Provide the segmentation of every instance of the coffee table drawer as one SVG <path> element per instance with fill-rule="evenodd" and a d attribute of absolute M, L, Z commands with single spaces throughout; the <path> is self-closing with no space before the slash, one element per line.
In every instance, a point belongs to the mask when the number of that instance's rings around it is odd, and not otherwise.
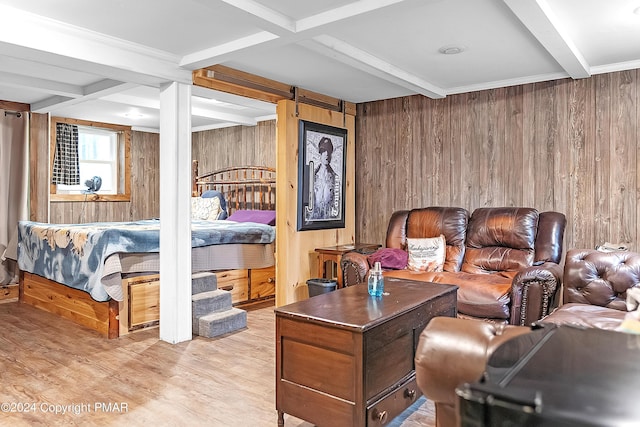
<path fill-rule="evenodd" d="M 411 375 L 407 380 L 400 385 L 397 389 L 386 396 L 367 409 L 367 426 L 382 426 L 387 424 L 394 418 L 400 414 L 408 407 L 414 403 L 416 399 L 422 395 L 421 391 L 417 386 L 415 375 Z"/>

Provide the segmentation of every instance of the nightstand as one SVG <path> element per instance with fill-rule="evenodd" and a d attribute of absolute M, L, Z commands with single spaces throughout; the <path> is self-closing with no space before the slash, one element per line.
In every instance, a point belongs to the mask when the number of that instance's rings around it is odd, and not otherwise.
<path fill-rule="evenodd" d="M 374 251 L 382 246 L 378 244 L 360 243 L 354 244 L 347 244 L 327 247 L 317 248 L 314 250 L 319 253 L 318 260 L 318 273 L 319 277 L 332 279 L 337 277 L 338 288 L 343 287 L 343 281 L 342 272 L 340 264 L 341 258 L 344 254 L 356 250 L 370 250 Z M 332 265 L 331 269 L 327 269 L 326 262 L 331 262 L 335 265 Z"/>

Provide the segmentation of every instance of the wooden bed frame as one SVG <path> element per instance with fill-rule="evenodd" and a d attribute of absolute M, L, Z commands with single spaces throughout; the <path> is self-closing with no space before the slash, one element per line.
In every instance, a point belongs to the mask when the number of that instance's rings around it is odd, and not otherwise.
<path fill-rule="evenodd" d="M 198 173 L 198 161 L 194 160 L 192 166 L 192 196 L 198 196 L 208 190 L 217 190 L 224 194 L 227 200 L 227 209 L 229 216 L 238 209 L 257 210 L 276 210 L 275 203 L 276 189 L 275 185 L 276 177 L 276 172 L 274 168 L 258 166 L 245 166 L 231 167 L 200 175 Z"/>
<path fill-rule="evenodd" d="M 87 293 L 28 272 L 20 272 L 19 289 L 19 301 L 26 303 L 68 319 L 97 331 L 108 338 L 116 338 L 121 335 L 125 335 L 135 330 L 158 325 L 159 321 L 159 274 L 129 277 L 122 280 L 125 300 L 121 302 L 111 300 L 104 302 L 96 301 Z M 198 196 L 208 190 L 217 190 L 225 195 L 229 214 L 241 209 L 254 210 L 275 210 L 275 169 L 266 167 L 254 166 L 231 167 L 198 176 L 198 161 L 193 161 L 193 177 L 192 196 Z M 231 291 L 233 304 L 238 306 L 275 298 L 275 265 L 267 268 L 255 269 L 215 271 L 218 281 L 218 288 Z"/>

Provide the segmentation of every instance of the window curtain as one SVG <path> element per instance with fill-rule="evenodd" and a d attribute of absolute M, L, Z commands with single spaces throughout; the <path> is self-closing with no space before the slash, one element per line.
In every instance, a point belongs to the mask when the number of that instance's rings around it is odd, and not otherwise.
<path fill-rule="evenodd" d="M 76 185 L 80 184 L 79 167 L 78 142 L 78 126 L 64 123 L 57 123 L 56 128 L 56 144 L 54 158 L 52 184 Z"/>
<path fill-rule="evenodd" d="M 17 253 L 17 227 L 18 221 L 28 219 L 28 160 L 28 127 L 29 117 L 28 113 L 13 113 L 0 109 L 0 284 L 14 283 L 18 282 Z"/>

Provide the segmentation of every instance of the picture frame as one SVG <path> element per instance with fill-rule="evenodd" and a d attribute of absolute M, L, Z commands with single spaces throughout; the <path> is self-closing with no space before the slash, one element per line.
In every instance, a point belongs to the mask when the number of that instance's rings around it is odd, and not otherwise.
<path fill-rule="evenodd" d="M 301 120 L 299 126 L 298 193 L 297 214 L 297 231 L 345 228 L 345 205 L 347 129 Z"/>

